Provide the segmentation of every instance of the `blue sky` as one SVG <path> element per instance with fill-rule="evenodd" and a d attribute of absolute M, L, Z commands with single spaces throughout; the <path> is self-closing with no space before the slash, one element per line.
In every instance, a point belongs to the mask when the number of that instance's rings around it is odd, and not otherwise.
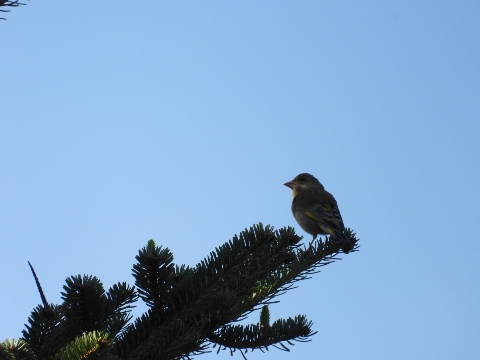
<path fill-rule="evenodd" d="M 278 350 L 249 353 L 249 359 L 327 358 L 332 359 L 474 359 L 480 351 L 480 267 L 477 260 L 480 249 L 476 226 L 479 220 L 480 184 L 480 4 L 475 1 L 450 2 L 376 1 L 357 3 L 337 1 L 191 2 L 62 2 L 33 0 L 5 15 L 9 19 L 0 23 L 1 80 L 0 85 L 0 289 L 0 340 L 19 337 L 31 311 L 40 301 L 27 261 L 33 263 L 49 302 L 58 303 L 64 282 L 69 275 L 90 274 L 99 277 L 107 288 L 119 281 L 134 283 L 131 271 L 137 252 L 151 238 L 174 253 L 176 263 L 194 265 L 235 234 L 256 223 L 295 227 L 304 236 L 290 212 L 291 192 L 282 184 L 301 172 L 311 172 L 336 196 L 346 226 L 353 228 L 361 240 L 360 252 L 346 255 L 280 298 L 281 303 L 271 306 L 272 319 L 305 314 L 314 324 L 315 335 L 309 343 L 295 345 L 289 354 Z M 229 353 L 202 355 L 202 359 L 230 358 Z"/>

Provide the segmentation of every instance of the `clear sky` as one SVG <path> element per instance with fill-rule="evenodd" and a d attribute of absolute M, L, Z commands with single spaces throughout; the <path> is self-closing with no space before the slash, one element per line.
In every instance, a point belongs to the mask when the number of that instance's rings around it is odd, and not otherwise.
<path fill-rule="evenodd" d="M 346 226 L 353 228 L 360 239 L 361 251 L 346 255 L 280 298 L 281 303 L 271 306 L 272 319 L 305 314 L 314 324 L 315 335 L 310 343 L 295 345 L 289 354 L 273 348 L 266 354 L 251 352 L 248 359 L 474 359 L 480 352 L 480 244 L 477 226 L 480 218 L 480 3 L 476 1 L 366 1 L 286 1 L 234 2 L 230 1 L 82 2 L 33 0 L 5 15 L 9 20 L 0 22 L 0 292 L 0 340 L 19 337 L 30 312 L 41 301 L 26 261 L 33 263 L 49 302 L 58 303 L 65 279 L 70 275 L 89 274 L 99 277 L 107 288 L 119 281 L 135 282 L 130 272 L 137 253 L 151 238 L 174 253 L 176 263 L 194 265 L 214 249 L 245 228 L 259 222 L 279 228 L 292 225 L 303 236 L 290 211 L 291 193 L 283 184 L 301 172 L 312 172 L 337 199 Z M 204 360 L 230 358 L 228 352 L 200 356 Z M 258 322 L 256 313 L 249 322 Z"/>

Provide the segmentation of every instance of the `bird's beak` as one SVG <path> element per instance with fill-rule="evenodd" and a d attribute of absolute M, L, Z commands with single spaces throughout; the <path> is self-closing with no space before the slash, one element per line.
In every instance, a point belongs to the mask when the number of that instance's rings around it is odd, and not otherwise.
<path fill-rule="evenodd" d="M 292 189 L 294 189 L 295 185 L 296 185 L 294 181 L 290 181 L 284 184 L 284 185 Z"/>

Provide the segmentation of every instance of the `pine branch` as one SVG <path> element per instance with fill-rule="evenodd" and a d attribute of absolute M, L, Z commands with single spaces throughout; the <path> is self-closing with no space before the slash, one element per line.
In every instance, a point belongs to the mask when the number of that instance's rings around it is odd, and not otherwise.
<path fill-rule="evenodd" d="M 105 321 L 104 310 L 106 307 L 107 300 L 103 286 L 99 279 L 93 276 L 84 276 L 78 275 L 67 278 L 66 285 L 63 286 L 64 292 L 61 293 L 64 304 L 65 319 L 73 319 L 82 323 L 82 332 L 89 332 L 102 329 L 103 322 Z"/>
<path fill-rule="evenodd" d="M 306 279 L 320 267 L 332 262 L 344 244 L 340 244 L 330 241 L 319 241 L 313 246 L 307 249 L 300 249 L 297 244 L 300 239 L 290 227 L 274 233 L 273 228 L 259 224 L 245 231 L 217 249 L 195 267 L 178 278 L 178 282 L 164 286 L 164 306 L 163 311 L 159 313 L 156 308 L 144 316 L 127 330 L 124 337 L 117 344 L 117 355 L 137 357 L 137 352 L 128 349 L 142 348 L 142 354 L 150 354 L 141 358 L 153 358 L 162 351 L 170 347 L 177 349 L 176 356 L 184 355 L 203 349 L 198 339 L 216 339 L 215 331 L 226 324 L 240 320 L 260 306 L 272 302 L 273 298 L 292 288 L 295 282 Z M 286 340 L 293 340 L 298 336 L 288 332 L 280 336 L 277 331 L 277 343 Z M 139 272 L 137 272 L 137 286 L 144 286 Z M 190 332 L 182 330 L 185 323 L 189 325 Z M 168 256 L 166 260 L 171 267 L 173 258 Z M 159 303 L 150 295 L 150 304 Z M 166 266 L 158 262 L 159 269 Z M 271 340 L 267 345 L 274 344 L 276 340 Z M 158 343 L 163 343 L 159 351 Z M 157 285 L 153 284 L 154 288 L 161 289 Z M 136 259 L 142 259 L 144 253 Z M 142 336 L 132 336 L 136 333 Z M 176 273 L 170 277 L 175 278 Z M 151 273 L 155 273 L 152 267 Z"/>
<path fill-rule="evenodd" d="M 133 266 L 133 274 L 136 280 L 139 296 L 152 308 L 159 312 L 164 312 L 166 306 L 165 302 L 168 292 L 174 285 L 174 281 L 171 275 L 174 274 L 173 255 L 168 248 L 164 249 L 155 246 L 154 240 L 149 240 L 148 245 L 142 249 L 136 257 L 138 263 Z"/>
<path fill-rule="evenodd" d="M 17 340 L 12 340 L 8 339 L 1 343 L 0 344 L 0 360 L 12 360 L 19 359 L 30 360 L 34 360 L 35 358 L 31 351 L 29 350 L 28 345 L 23 339 Z"/>
<path fill-rule="evenodd" d="M 304 316 L 299 315 L 293 319 L 282 320 L 278 320 L 270 326 L 256 325 L 249 325 L 245 326 L 239 325 L 228 325 L 217 332 L 209 339 L 221 347 L 227 348 L 244 349 L 259 349 L 278 344 L 282 344 L 282 342 L 297 341 L 301 342 L 310 341 L 309 337 L 313 336 L 317 332 L 312 332 L 312 322 L 307 320 Z M 285 351 L 289 349 L 284 345 L 281 345 Z"/>
<path fill-rule="evenodd" d="M 40 305 L 33 311 L 23 332 L 25 348 L 29 351 L 16 359 L 26 359 L 31 355 L 38 359 L 91 358 L 99 356 L 106 359 L 188 359 L 192 356 L 206 352 L 210 344 L 221 350 L 239 351 L 244 356 L 249 349 L 268 350 L 269 345 L 288 351 L 287 343 L 292 345 L 292 341 L 308 341 L 315 334 L 312 330 L 312 323 L 302 315 L 286 319 L 279 319 L 270 326 L 268 304 L 275 302 L 278 296 L 294 288 L 299 281 L 307 279 L 322 267 L 336 260 L 339 252 L 349 246 L 349 251 L 354 252 L 358 249 L 357 240 L 351 230 L 346 231 L 347 240 L 340 242 L 327 238 L 318 240 L 307 248 L 299 245 L 300 237 L 295 234 L 293 228 L 284 228 L 276 231 L 271 227 L 258 224 L 242 232 L 231 240 L 219 247 L 193 268 L 173 264 L 173 256 L 167 248 L 157 247 L 152 239 L 139 253 L 133 271 L 138 291 L 124 283 L 118 283 L 105 292 L 101 281 L 93 276 L 74 276 L 67 278 L 62 295 L 63 305 Z M 149 310 L 131 324 L 126 325 L 131 318 L 130 311 L 138 296 L 148 304 Z M 261 323 L 249 325 L 233 325 L 263 305 Z M 0 360 L 11 355 L 0 346 Z"/>
<path fill-rule="evenodd" d="M 60 345 L 55 346 L 57 339 L 56 333 L 63 318 L 63 316 L 61 308 L 55 305 L 47 305 L 49 306 L 38 305 L 32 312 L 28 320 L 29 325 L 25 325 L 26 329 L 22 331 L 24 340 L 28 345 L 29 349 L 36 355 L 41 358 L 47 358 L 54 355 L 56 348 L 60 348 Z"/>
<path fill-rule="evenodd" d="M 70 343 L 63 348 L 61 350 L 55 357 L 55 360 L 71 360 L 88 359 L 90 355 L 95 355 L 95 359 L 101 356 L 104 358 L 111 358 L 109 351 L 110 341 L 107 333 L 94 331 L 93 332 L 87 333 L 76 338 Z"/>
<path fill-rule="evenodd" d="M 137 301 L 138 297 L 134 287 L 131 287 L 124 282 L 113 285 L 106 294 L 106 300 L 104 318 L 108 319 L 106 330 L 111 337 L 121 336 L 125 327 L 132 317 L 129 313 L 130 310 L 136 306 L 130 305 Z"/>

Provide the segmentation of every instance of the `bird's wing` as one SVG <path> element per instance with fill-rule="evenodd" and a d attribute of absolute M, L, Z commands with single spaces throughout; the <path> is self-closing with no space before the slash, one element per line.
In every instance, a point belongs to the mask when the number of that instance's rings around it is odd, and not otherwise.
<path fill-rule="evenodd" d="M 324 190 L 320 190 L 315 192 L 315 194 L 308 194 L 310 201 L 309 200 L 308 205 L 304 211 L 305 215 L 314 220 L 320 223 L 323 223 L 332 228 L 336 230 L 343 230 L 344 226 L 342 218 L 338 208 L 337 202 L 331 194 Z"/>

